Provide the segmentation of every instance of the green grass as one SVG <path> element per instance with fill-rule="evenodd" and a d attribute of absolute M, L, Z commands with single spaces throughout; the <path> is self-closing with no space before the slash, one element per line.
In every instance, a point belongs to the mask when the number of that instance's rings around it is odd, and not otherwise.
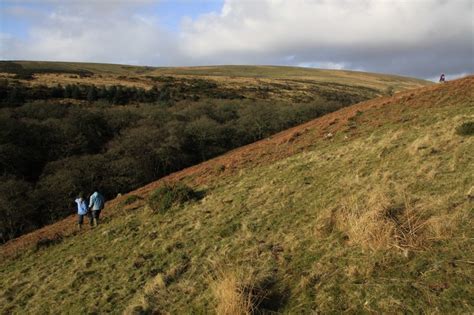
<path fill-rule="evenodd" d="M 261 311 L 273 311 L 286 314 L 312 313 L 472 313 L 474 309 L 473 229 L 474 213 L 472 203 L 464 196 L 474 182 L 473 157 L 474 139 L 456 135 L 456 125 L 473 118 L 472 101 L 459 96 L 437 101 L 437 106 L 410 108 L 402 99 L 391 105 L 362 112 L 349 122 L 353 127 L 337 132 L 332 139 L 321 139 L 309 132 L 306 136 L 315 138 L 312 148 L 269 165 L 242 168 L 236 175 L 215 179 L 194 189 L 207 191 L 204 198 L 170 208 L 168 212 L 153 214 L 143 208 L 103 222 L 99 229 L 89 230 L 47 248 L 27 252 L 16 258 L 1 262 L 0 305 L 2 312 L 15 314 L 108 313 L 165 311 L 174 314 L 201 314 L 213 312 L 229 300 L 216 297 L 216 288 L 230 288 L 229 293 L 250 294 L 245 288 L 264 288 L 253 293 L 267 295 L 256 307 Z M 371 122 L 380 121 L 384 123 L 375 128 Z M 406 222 L 411 223 L 411 230 L 406 230 Z M 230 280 L 229 275 L 235 275 L 235 283 Z M 233 286 L 244 290 L 232 290 Z"/>

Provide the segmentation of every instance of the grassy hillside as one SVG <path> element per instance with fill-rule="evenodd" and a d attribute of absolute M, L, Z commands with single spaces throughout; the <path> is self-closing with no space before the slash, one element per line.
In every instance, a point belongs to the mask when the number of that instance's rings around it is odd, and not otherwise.
<path fill-rule="evenodd" d="M 97 185 L 108 199 L 137 188 L 171 173 L 220 155 L 230 150 L 256 141 L 338 109 L 385 94 L 430 83 L 420 80 L 366 73 L 278 67 L 233 66 L 189 68 L 158 68 L 78 63 L 26 62 L 0 61 L 0 185 L 0 232 L 1 243 L 66 217 L 74 206 L 71 202 L 79 192 L 88 193 Z"/>
<path fill-rule="evenodd" d="M 153 313 L 205 313 L 232 314 L 256 312 L 274 312 L 292 314 L 317 312 L 406 313 L 470 313 L 474 311 L 473 224 L 474 144 L 472 125 L 474 119 L 474 77 L 397 94 L 351 106 L 178 173 L 110 202 L 105 210 L 107 217 L 98 229 L 73 232 L 74 217 L 2 245 L 0 303 L 3 313 Z M 174 205 L 169 211 L 156 213 L 147 204 L 147 199 L 156 188 L 178 181 L 187 184 L 197 192 L 198 199 Z"/>

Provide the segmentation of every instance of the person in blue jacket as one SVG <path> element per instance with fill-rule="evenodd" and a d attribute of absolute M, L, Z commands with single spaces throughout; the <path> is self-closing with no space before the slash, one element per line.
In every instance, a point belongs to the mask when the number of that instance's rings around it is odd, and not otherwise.
<path fill-rule="evenodd" d="M 84 216 L 86 216 L 88 212 L 87 202 L 86 201 L 84 198 L 82 193 L 75 199 L 76 205 L 77 203 L 78 221 L 78 226 L 79 230 L 82 229 L 82 225 L 84 220 Z"/>
<path fill-rule="evenodd" d="M 105 199 L 102 194 L 101 194 L 96 190 L 94 190 L 94 192 L 90 197 L 89 206 L 89 210 L 91 210 L 91 215 L 92 221 L 91 225 L 96 226 L 97 226 L 99 222 L 99 218 L 101 211 L 104 207 L 105 201 Z"/>

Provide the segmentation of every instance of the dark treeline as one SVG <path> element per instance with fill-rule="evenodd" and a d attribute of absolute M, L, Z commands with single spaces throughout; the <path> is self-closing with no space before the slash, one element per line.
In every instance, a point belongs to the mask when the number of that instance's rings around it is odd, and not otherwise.
<path fill-rule="evenodd" d="M 72 200 L 80 192 L 88 193 L 98 186 L 108 199 L 146 184 L 170 173 L 203 161 L 240 146 L 253 142 L 341 107 L 341 102 L 322 99 L 316 102 L 293 104 L 261 100 L 244 100 L 202 99 L 198 102 L 188 100 L 175 102 L 162 100 L 137 98 L 133 106 L 113 106 L 109 104 L 124 104 L 129 101 L 121 101 L 125 96 L 110 88 L 105 89 L 108 94 L 101 97 L 104 90 L 98 87 L 95 93 L 79 86 L 79 92 L 64 87 L 53 97 L 25 96 L 18 105 L 11 104 L 19 97 L 12 97 L 8 83 L 1 91 L 0 130 L 0 238 L 2 242 L 65 217 L 74 211 Z M 68 96 L 80 99 L 88 98 L 90 93 L 94 93 L 93 100 L 79 104 L 62 99 Z M 41 87 L 34 89 L 23 89 L 16 86 L 22 95 L 44 92 Z M 46 88 L 49 93 L 53 94 L 54 89 Z M 360 101 L 360 94 L 354 101 Z M 138 94 L 139 89 L 131 89 Z M 34 97 L 37 101 L 27 101 Z"/>
<path fill-rule="evenodd" d="M 91 102 L 100 101 L 105 101 L 111 104 L 118 105 L 123 105 L 133 103 L 147 103 L 186 100 L 198 101 L 201 97 L 221 99 L 243 99 L 244 97 L 233 91 L 220 88 L 214 83 L 209 81 L 198 79 L 182 79 L 174 83 L 167 82 L 159 87 L 156 85 L 152 88 L 147 90 L 143 88 L 135 87 L 128 87 L 120 85 L 107 86 L 101 86 L 78 84 L 57 85 L 52 87 L 42 85 L 32 86 L 28 86 L 18 82 L 4 80 L 0 80 L 0 107 L 18 107 L 29 101 L 36 100 L 62 99 L 67 98 Z"/>
<path fill-rule="evenodd" d="M 42 74 L 49 73 L 62 74 L 77 75 L 81 77 L 89 77 L 94 74 L 90 71 L 82 69 L 65 69 L 45 67 L 35 67 L 35 69 L 29 69 L 25 68 L 20 64 L 15 62 L 9 61 L 0 61 L 0 72 L 6 73 L 15 74 L 14 78 L 16 79 L 29 80 L 33 79 L 34 74 Z"/>
<path fill-rule="evenodd" d="M 146 90 L 142 88 L 119 86 L 100 86 L 76 84 L 59 85 L 51 87 L 41 85 L 35 86 L 26 86 L 19 83 L 12 83 L 4 80 L 0 82 L 0 97 L 2 107 L 15 107 L 23 105 L 26 101 L 37 100 L 62 99 L 67 98 L 92 102 L 100 100 L 105 101 L 111 104 L 122 105 L 132 103 L 166 101 L 171 99 L 171 95 L 166 88 L 161 91 L 156 88 Z"/>

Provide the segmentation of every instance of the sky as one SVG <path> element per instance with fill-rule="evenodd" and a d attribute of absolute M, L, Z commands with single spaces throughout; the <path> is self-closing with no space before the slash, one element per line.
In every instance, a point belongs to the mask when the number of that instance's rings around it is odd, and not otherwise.
<path fill-rule="evenodd" d="M 449 79 L 474 73 L 474 0 L 200 0 L 0 0 L 0 60 L 39 60 L 97 62 L 157 66 L 188 66 L 234 64 L 267 65 L 283 65 L 389 73 L 436 80 L 444 72 Z"/>

